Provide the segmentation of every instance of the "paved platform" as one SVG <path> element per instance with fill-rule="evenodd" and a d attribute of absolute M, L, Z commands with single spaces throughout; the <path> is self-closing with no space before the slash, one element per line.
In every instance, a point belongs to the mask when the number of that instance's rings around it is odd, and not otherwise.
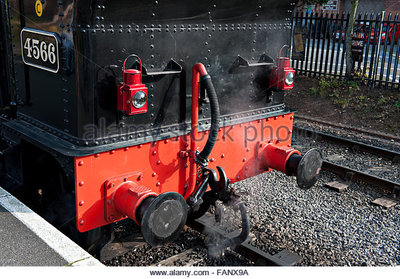
<path fill-rule="evenodd" d="M 100 262 L 34 212 L 27 207 L 9 193 L 0 187 L 0 266 L 99 266 L 103 266 Z"/>

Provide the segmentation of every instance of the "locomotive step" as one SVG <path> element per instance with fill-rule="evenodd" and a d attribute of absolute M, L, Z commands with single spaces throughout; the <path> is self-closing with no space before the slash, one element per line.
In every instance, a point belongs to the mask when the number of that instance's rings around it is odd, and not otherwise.
<path fill-rule="evenodd" d="M 102 264 L 51 225 L 46 221 L 23 204 L 0 186 L 0 266 L 102 266 Z"/>

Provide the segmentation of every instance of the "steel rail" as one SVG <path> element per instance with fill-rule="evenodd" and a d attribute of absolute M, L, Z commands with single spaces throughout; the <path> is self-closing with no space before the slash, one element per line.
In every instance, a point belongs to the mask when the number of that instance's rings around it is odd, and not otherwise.
<path fill-rule="evenodd" d="M 337 136 L 322 132 L 300 127 L 294 127 L 294 132 L 302 136 L 307 137 L 311 137 L 315 136 L 317 140 L 320 139 L 336 143 L 342 145 L 348 146 L 353 151 L 358 152 L 362 151 L 377 155 L 393 161 L 394 162 L 400 162 L 400 153 L 386 148 L 379 147 L 353 140 Z"/>
<path fill-rule="evenodd" d="M 317 119 L 316 119 L 302 115 L 296 114 L 295 119 L 304 120 L 306 121 L 313 122 L 325 125 L 343 129 L 350 130 L 377 137 L 383 138 L 400 142 L 400 137 L 397 136 L 384 133 L 377 132 L 369 130 L 366 130 L 346 125 L 336 123 L 328 121 Z"/>
<path fill-rule="evenodd" d="M 396 197 L 400 197 L 400 184 L 365 172 L 360 171 L 324 160 L 323 162 L 322 169 L 337 174 L 347 181 L 357 181 L 367 183 L 371 185 L 391 192 Z M 317 139 L 322 139 L 350 147 L 352 150 L 357 152 L 362 151 L 377 155 L 393 161 L 394 162 L 400 162 L 400 153 L 392 150 L 363 143 L 349 139 L 325 133 L 304 128 L 294 127 L 294 131 L 303 136 L 309 137 L 315 135 Z"/>
<path fill-rule="evenodd" d="M 398 198 L 400 195 L 400 184 L 380 177 L 356 170 L 324 160 L 323 162 L 322 169 L 336 174 L 340 176 L 347 181 L 356 181 L 363 182 L 375 187 L 389 191 L 392 193 L 394 198 Z"/>

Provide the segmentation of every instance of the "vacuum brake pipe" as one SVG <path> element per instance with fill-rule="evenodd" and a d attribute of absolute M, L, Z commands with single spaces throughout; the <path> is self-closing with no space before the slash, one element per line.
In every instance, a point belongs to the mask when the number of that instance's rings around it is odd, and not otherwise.
<path fill-rule="evenodd" d="M 208 158 L 216 142 L 219 128 L 219 123 L 220 113 L 217 95 L 210 76 L 207 71 L 204 65 L 200 63 L 198 63 L 193 66 L 192 73 L 192 104 L 191 127 L 191 143 L 190 147 L 191 151 L 191 157 L 192 161 L 190 165 L 190 171 L 189 186 L 184 197 L 186 201 L 195 188 L 197 177 L 197 163 L 204 167 L 207 166 Z M 198 125 L 199 93 L 199 89 L 200 81 L 206 90 L 210 102 L 211 112 L 211 126 L 208 138 L 206 144 L 201 152 L 197 156 L 196 151 L 196 137 L 198 133 Z"/>

